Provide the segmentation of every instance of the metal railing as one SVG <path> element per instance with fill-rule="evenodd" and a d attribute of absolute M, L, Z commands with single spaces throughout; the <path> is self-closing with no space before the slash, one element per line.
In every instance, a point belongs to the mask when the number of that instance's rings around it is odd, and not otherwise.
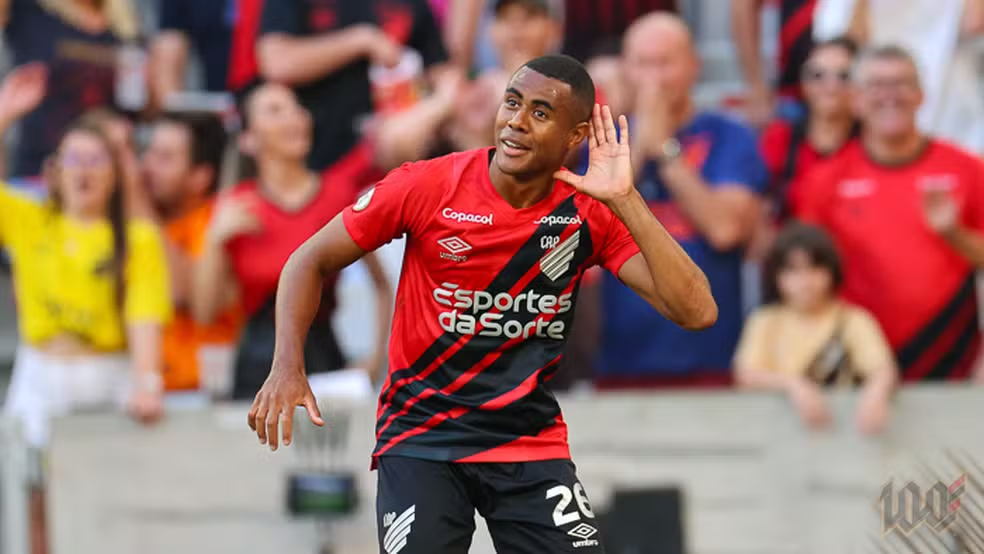
<path fill-rule="evenodd" d="M 11 420 L 0 418 L 0 554 L 29 554 L 29 540 L 28 505 L 29 501 L 28 470 L 28 452 L 19 427 Z"/>

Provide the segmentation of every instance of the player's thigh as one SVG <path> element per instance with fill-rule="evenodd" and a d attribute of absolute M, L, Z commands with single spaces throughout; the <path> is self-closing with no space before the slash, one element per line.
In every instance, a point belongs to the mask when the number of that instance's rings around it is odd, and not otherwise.
<path fill-rule="evenodd" d="M 494 472 L 482 484 L 495 491 L 495 501 L 485 514 L 492 537 L 498 551 L 513 554 L 543 554 L 566 553 L 603 554 L 604 550 L 594 512 L 583 487 L 578 480 L 574 464 L 566 459 L 518 464 L 504 464 L 501 472 Z"/>
<path fill-rule="evenodd" d="M 475 530 L 474 509 L 459 474 L 452 464 L 410 458 L 385 456 L 378 459 L 377 530 L 381 554 L 467 554 Z"/>

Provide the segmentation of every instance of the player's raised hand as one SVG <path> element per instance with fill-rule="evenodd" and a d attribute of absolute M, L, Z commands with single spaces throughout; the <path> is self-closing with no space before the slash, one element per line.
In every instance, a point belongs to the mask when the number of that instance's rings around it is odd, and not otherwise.
<path fill-rule="evenodd" d="M 273 367 L 269 376 L 255 399 L 248 416 L 248 422 L 251 429 L 257 433 L 261 444 L 268 444 L 273 452 L 278 449 L 281 430 L 284 446 L 288 446 L 292 441 L 294 412 L 297 407 L 304 407 L 314 425 L 323 426 L 324 422 L 302 364 L 285 364 L 275 359 Z"/>
<path fill-rule="evenodd" d="M 581 192 L 603 202 L 609 202 L 625 196 L 634 190 L 633 171 L 630 158 L 628 120 L 624 115 L 619 117 L 620 134 L 616 129 L 611 110 L 607 105 L 602 107 L 597 104 L 594 107 L 589 136 L 589 166 L 585 176 L 579 176 L 565 169 L 557 172 L 554 177 L 571 185 Z"/>

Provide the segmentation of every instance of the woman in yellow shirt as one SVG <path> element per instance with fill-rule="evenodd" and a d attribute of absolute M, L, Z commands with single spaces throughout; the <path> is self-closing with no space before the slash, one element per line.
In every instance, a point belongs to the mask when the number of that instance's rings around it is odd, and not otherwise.
<path fill-rule="evenodd" d="M 48 172 L 50 199 L 46 202 L 33 201 L 0 182 L 0 244 L 12 258 L 21 345 L 16 358 L 13 378 L 4 411 L 22 421 L 30 444 L 40 448 L 47 443 L 50 418 L 81 409 L 126 404 L 131 414 L 143 421 L 153 421 L 161 414 L 161 328 L 171 313 L 164 249 L 156 228 L 152 224 L 125 218 L 120 166 L 106 138 L 95 128 L 78 125 L 67 131 L 51 160 Z M 0 86 L 0 133 L 39 104 L 46 91 L 46 70 L 37 64 L 14 69 Z"/>
<path fill-rule="evenodd" d="M 821 386 L 862 386 L 857 419 L 860 429 L 868 434 L 879 432 L 887 422 L 891 395 L 897 380 L 897 369 L 893 354 L 878 324 L 867 311 L 839 300 L 836 293 L 841 280 L 841 263 L 832 240 L 818 227 L 794 223 L 781 232 L 767 257 L 764 268 L 767 305 L 759 309 L 747 321 L 736 353 L 735 366 L 737 383 L 742 387 L 780 391 L 788 394 L 806 424 L 816 429 L 829 423 L 830 416 Z"/>

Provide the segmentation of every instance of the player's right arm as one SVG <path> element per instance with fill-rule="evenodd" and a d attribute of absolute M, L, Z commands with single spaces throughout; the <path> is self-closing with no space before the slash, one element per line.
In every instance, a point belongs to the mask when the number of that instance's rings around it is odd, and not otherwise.
<path fill-rule="evenodd" d="M 404 234 L 412 235 L 425 223 L 427 214 L 433 214 L 435 203 L 440 197 L 433 192 L 442 189 L 434 177 L 442 172 L 432 161 L 418 164 L 407 164 L 393 172 L 330 222 L 292 254 L 282 272 L 277 291 L 275 315 L 276 342 L 271 372 L 256 398 L 248 418 L 250 427 L 257 433 L 261 444 L 269 444 L 272 451 L 278 448 L 280 425 L 282 421 L 283 445 L 289 445 L 292 436 L 293 416 L 296 407 L 303 406 L 314 423 L 318 425 L 324 424 L 307 379 L 304 358 L 304 346 L 308 331 L 319 307 L 324 278 L 340 271 L 369 252 Z"/>

